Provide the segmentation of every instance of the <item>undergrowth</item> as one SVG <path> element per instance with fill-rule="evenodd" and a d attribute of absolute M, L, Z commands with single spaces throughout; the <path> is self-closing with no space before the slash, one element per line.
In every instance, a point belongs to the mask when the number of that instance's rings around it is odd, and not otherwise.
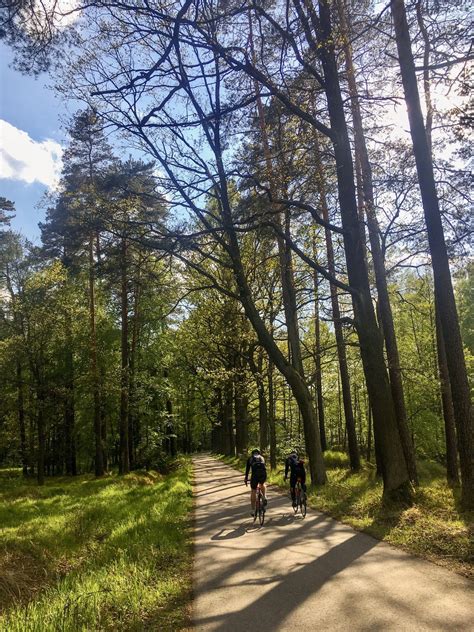
<path fill-rule="evenodd" d="M 1 471 L 0 479 L 0 631 L 29 632 L 111 630 L 135 631 L 144 630 L 176 631 L 187 627 L 191 577 L 190 511 L 192 506 L 191 467 L 189 460 L 180 460 L 179 467 L 166 476 L 150 471 L 134 472 L 121 478 L 115 475 L 95 480 L 92 476 L 49 478 L 43 488 L 24 480 L 18 471 Z"/>
<path fill-rule="evenodd" d="M 459 489 L 453 489 L 446 483 L 444 467 L 436 463 L 427 461 L 418 462 L 420 485 L 416 488 L 412 506 L 382 503 L 382 481 L 376 476 L 373 465 L 366 462 L 358 473 L 351 473 L 347 456 L 342 452 L 326 451 L 325 456 L 328 480 L 327 484 L 309 492 L 309 505 L 355 528 L 419 556 L 432 561 L 468 576 L 474 576 L 473 512 L 461 512 L 459 508 Z M 288 483 L 283 480 L 283 465 L 279 464 L 275 471 L 269 471 L 268 482 L 287 491 Z M 223 461 L 242 470 L 245 466 L 245 461 L 236 457 L 220 457 Z"/>

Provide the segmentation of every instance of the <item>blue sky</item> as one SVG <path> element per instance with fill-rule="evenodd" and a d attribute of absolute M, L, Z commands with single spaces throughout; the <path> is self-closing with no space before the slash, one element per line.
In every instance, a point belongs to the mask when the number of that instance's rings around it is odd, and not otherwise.
<path fill-rule="evenodd" d="M 53 186 L 59 172 L 61 163 L 60 155 L 65 136 L 61 121 L 70 116 L 65 104 L 56 98 L 53 92 L 47 88 L 50 78 L 46 75 L 41 75 L 38 79 L 20 74 L 9 66 L 12 60 L 12 52 L 4 44 L 0 45 L 0 195 L 13 201 L 16 206 L 16 216 L 12 224 L 14 229 L 20 231 L 30 239 L 37 241 L 39 237 L 38 222 L 44 217 L 44 210 L 36 208 L 48 187 Z"/>

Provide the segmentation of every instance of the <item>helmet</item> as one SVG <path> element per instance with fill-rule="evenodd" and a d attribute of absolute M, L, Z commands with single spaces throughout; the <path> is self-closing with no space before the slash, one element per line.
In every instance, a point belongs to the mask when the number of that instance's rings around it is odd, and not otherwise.
<path fill-rule="evenodd" d="M 252 450 L 252 455 L 258 455 L 260 454 L 260 450 L 257 448 L 256 448 Z"/>

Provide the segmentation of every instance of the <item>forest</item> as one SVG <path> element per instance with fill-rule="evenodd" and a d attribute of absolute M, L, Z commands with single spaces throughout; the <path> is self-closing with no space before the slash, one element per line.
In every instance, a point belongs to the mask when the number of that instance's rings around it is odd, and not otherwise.
<path fill-rule="evenodd" d="M 331 455 L 342 453 L 345 471 L 381 480 L 380 503 L 414 503 L 422 469 L 436 463 L 461 515 L 474 509 L 474 445 L 472 395 L 474 363 L 474 267 L 472 259 L 472 56 L 469 4 L 450 0 L 379 1 L 321 0 L 194 0 L 132 3 L 104 0 L 38 3 L 32 0 L 2 4 L 0 37 L 15 51 L 16 69 L 27 74 L 49 73 L 59 97 L 79 105 L 68 123 L 60 183 L 42 199 L 41 243 L 34 244 L 9 225 L 23 210 L 7 197 L 0 197 L 0 468 L 21 468 L 22 476 L 42 486 L 57 477 L 127 475 L 131 472 L 166 472 L 177 455 L 206 451 L 242 459 L 257 446 L 275 474 L 292 448 L 306 455 L 310 483 L 316 490 L 332 485 L 328 472 Z"/>

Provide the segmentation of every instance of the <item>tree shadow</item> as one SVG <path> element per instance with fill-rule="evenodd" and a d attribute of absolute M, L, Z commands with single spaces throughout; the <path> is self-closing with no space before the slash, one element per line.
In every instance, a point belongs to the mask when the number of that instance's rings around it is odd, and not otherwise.
<path fill-rule="evenodd" d="M 374 547 L 378 541 L 361 534 L 355 534 L 311 562 L 303 565 L 297 570 L 281 575 L 274 576 L 273 581 L 277 584 L 265 593 L 259 595 L 257 599 L 240 610 L 215 616 L 195 619 L 194 623 L 197 628 L 201 625 L 212 622 L 214 632 L 225 632 L 252 629 L 258 620 L 258 629 L 264 632 L 272 632 L 282 628 L 282 622 L 290 616 L 293 610 L 300 606 L 308 597 L 315 594 L 324 584 Z M 217 583 L 213 582 L 212 589 L 218 589 L 222 584 L 222 578 Z M 285 546 L 284 539 L 279 538 L 277 547 Z M 259 554 L 260 558 L 267 554 L 265 546 Z M 228 576 L 232 576 L 236 571 L 234 566 Z M 269 577 L 266 583 L 271 584 L 273 578 Z M 245 586 L 248 582 L 244 580 L 239 584 Z M 211 585 L 207 584 L 206 590 L 211 590 Z M 244 564 L 250 564 L 250 560 L 246 559 Z M 252 556 L 252 564 L 255 563 Z"/>

